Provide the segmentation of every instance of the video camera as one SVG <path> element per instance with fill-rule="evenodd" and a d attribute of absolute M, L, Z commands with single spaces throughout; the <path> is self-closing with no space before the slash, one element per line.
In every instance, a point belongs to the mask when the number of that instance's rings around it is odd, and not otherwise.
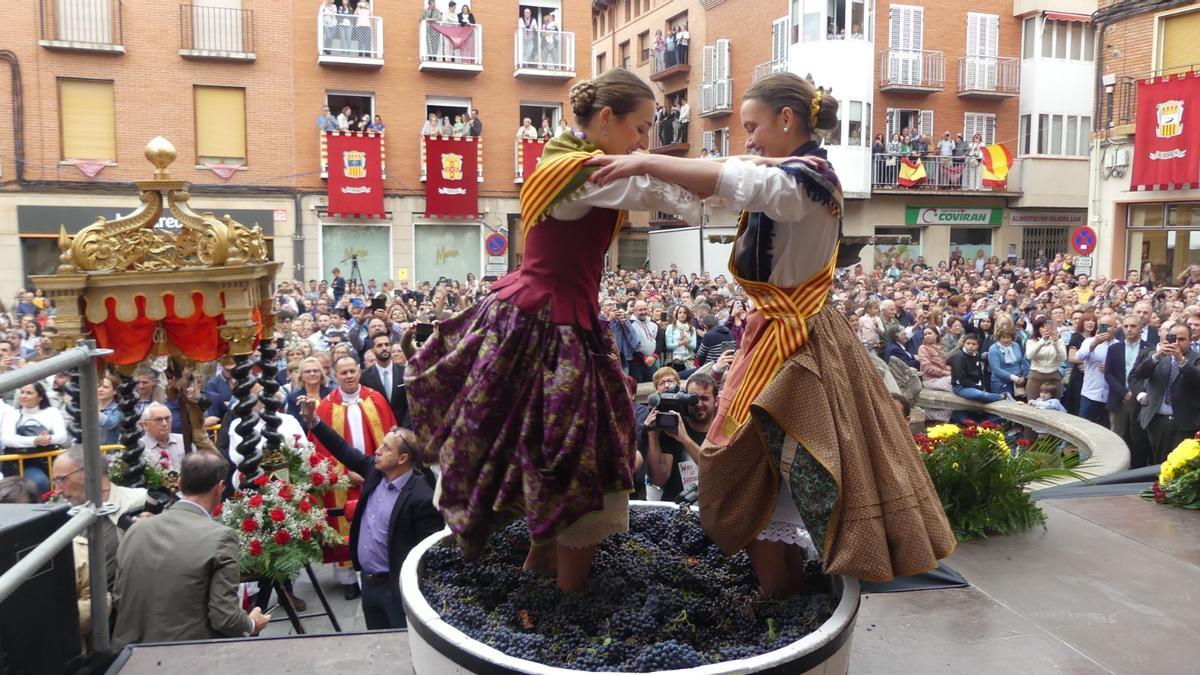
<path fill-rule="evenodd" d="M 654 393 L 649 396 L 647 400 L 648 405 L 660 413 L 667 412 L 677 412 L 679 417 L 661 414 L 656 417 L 655 428 L 659 430 L 673 431 L 677 428 L 679 419 L 687 417 L 689 407 L 698 403 L 699 399 L 698 394 L 674 391 L 660 394 Z"/>

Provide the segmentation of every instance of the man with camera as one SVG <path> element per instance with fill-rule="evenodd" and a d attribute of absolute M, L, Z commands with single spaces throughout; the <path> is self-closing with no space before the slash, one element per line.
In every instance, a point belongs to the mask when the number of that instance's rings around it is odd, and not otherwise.
<path fill-rule="evenodd" d="M 688 379 L 684 393 L 670 391 L 652 395 L 648 401 L 650 408 L 639 429 L 637 447 L 644 456 L 649 482 L 661 489 L 660 501 L 695 503 L 698 492 L 699 476 L 696 461 L 703 441 L 715 414 L 718 388 L 714 379 L 706 373 L 697 373 Z M 648 498 L 653 499 L 654 495 L 649 493 Z"/>
<path fill-rule="evenodd" d="M 1153 351 L 1148 347 L 1144 349 L 1132 374 L 1146 383 L 1144 389 L 1136 398 L 1143 406 L 1139 415 L 1139 421 L 1149 437 L 1151 452 L 1150 464 L 1161 463 L 1180 442 L 1195 433 L 1200 423 L 1200 354 L 1190 349 L 1190 331 L 1186 323 L 1175 323 L 1162 336 L 1162 340 Z"/>

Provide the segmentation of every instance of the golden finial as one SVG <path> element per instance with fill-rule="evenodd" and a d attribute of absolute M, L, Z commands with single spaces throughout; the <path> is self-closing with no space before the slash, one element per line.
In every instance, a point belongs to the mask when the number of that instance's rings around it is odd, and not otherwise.
<path fill-rule="evenodd" d="M 170 141 L 161 136 L 157 136 L 148 143 L 145 150 L 145 156 L 156 168 L 154 179 L 159 180 L 166 180 L 170 178 L 168 167 L 177 157 L 176 149 Z"/>

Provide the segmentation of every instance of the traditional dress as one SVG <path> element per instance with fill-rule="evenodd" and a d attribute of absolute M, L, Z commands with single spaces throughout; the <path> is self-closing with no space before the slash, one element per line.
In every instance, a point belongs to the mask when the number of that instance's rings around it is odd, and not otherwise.
<path fill-rule="evenodd" d="M 351 445 L 372 457 L 388 432 L 396 424 L 389 405 L 384 396 L 362 385 L 354 395 L 348 394 L 338 387 L 321 400 L 315 414 L 325 423 L 329 425 Z M 347 540 L 344 545 L 325 549 L 325 562 L 349 563 L 351 559 L 349 538 L 350 524 L 344 516 L 327 516 L 327 524 L 338 531 Z M 358 487 L 351 487 L 346 490 L 329 491 L 323 496 L 325 508 L 345 508 L 348 501 L 358 500 L 360 491 Z M 338 462 L 310 432 L 309 437 L 318 451 L 335 462 Z"/>
<path fill-rule="evenodd" d="M 467 555 L 477 554 L 492 527 L 513 516 L 524 516 L 534 544 L 590 545 L 628 527 L 627 494 L 633 489 L 634 441 L 633 402 L 609 328 L 599 317 L 599 283 L 605 254 L 625 219 L 624 208 L 682 211 L 698 219 L 699 203 L 691 193 L 648 176 L 634 177 L 599 187 L 586 183 L 591 169 L 582 164 L 600 151 L 591 143 L 565 133 L 547 143 L 540 163 L 523 187 L 520 200 L 527 239 L 522 267 L 492 285 L 492 294 L 438 326 L 434 334 L 407 364 L 406 379 L 413 428 L 429 454 L 425 461 L 441 465 L 438 506 Z"/>
<path fill-rule="evenodd" d="M 711 539 L 729 554 L 745 547 L 756 538 L 814 547 L 827 573 L 879 580 L 926 571 L 954 550 L 955 541 L 931 481 L 918 456 L 906 424 L 850 326 L 826 301 L 831 289 L 840 238 L 842 196 L 832 169 L 818 171 L 802 163 L 760 168 L 731 158 L 723 168 L 717 192 L 738 210 L 756 210 L 742 215 L 729 268 L 754 302 L 741 347 L 722 388 L 717 413 L 701 452 L 699 501 L 702 522 Z M 811 142 L 791 154 L 824 156 L 824 151 Z"/>

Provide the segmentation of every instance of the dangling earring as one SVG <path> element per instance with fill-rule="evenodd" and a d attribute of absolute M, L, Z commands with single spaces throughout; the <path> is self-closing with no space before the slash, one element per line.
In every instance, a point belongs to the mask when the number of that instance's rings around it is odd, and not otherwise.
<path fill-rule="evenodd" d="M 789 127 L 786 127 L 786 125 L 783 129 L 784 132 L 787 133 L 789 132 Z"/>

